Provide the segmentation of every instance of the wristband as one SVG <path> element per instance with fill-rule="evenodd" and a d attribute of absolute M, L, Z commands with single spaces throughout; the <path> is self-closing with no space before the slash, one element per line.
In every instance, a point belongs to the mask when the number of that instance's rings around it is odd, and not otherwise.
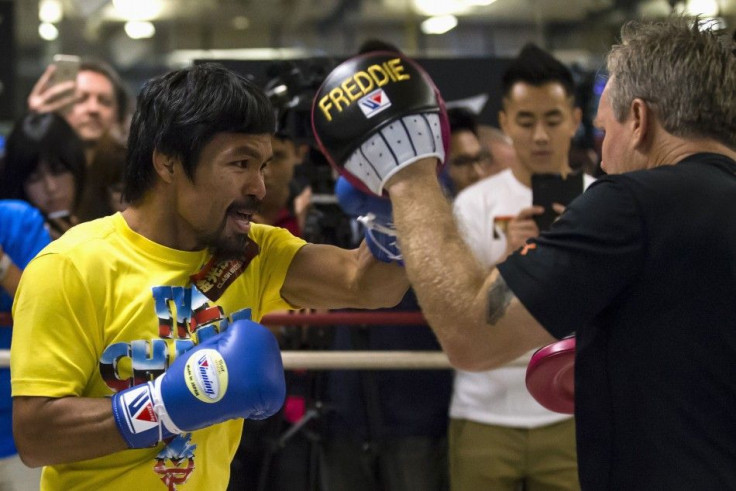
<path fill-rule="evenodd" d="M 3 253 L 2 257 L 0 259 L 0 282 L 4 281 L 7 275 L 10 268 L 13 264 L 12 260 L 7 253 Z"/>

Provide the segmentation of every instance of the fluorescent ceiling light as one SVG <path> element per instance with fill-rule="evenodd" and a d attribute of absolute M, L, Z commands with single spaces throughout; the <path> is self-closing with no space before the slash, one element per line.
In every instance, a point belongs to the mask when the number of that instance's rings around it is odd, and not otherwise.
<path fill-rule="evenodd" d="M 145 21 L 129 21 L 125 23 L 124 29 L 127 35 L 132 39 L 145 39 L 153 37 L 155 34 L 155 26 L 151 22 Z"/>
<path fill-rule="evenodd" d="M 39 4 L 39 20 L 46 23 L 57 23 L 61 21 L 63 17 L 63 8 L 61 2 L 58 0 L 42 0 Z"/>
<path fill-rule="evenodd" d="M 300 59 L 315 56 L 314 52 L 300 48 L 252 48 L 248 49 L 230 49 L 208 50 L 174 50 L 166 56 L 166 63 L 172 66 L 187 66 L 191 64 L 193 60 L 211 59 L 252 60 Z"/>
<path fill-rule="evenodd" d="M 719 6 L 717 0 L 687 0 L 685 7 L 685 12 L 690 15 L 701 15 L 705 17 L 716 17 L 719 13 Z"/>
<path fill-rule="evenodd" d="M 457 26 L 458 22 L 457 18 L 452 15 L 440 16 L 430 17 L 421 23 L 421 29 L 424 34 L 443 34 Z"/>
<path fill-rule="evenodd" d="M 247 29 L 250 25 L 250 21 L 248 17 L 244 16 L 237 16 L 232 19 L 232 26 L 237 30 L 243 30 Z"/>
<path fill-rule="evenodd" d="M 471 7 L 466 1 L 460 0 L 413 0 L 414 9 L 421 15 L 430 16 L 438 16 L 464 14 L 470 12 Z"/>
<path fill-rule="evenodd" d="M 113 0 L 113 6 L 122 17 L 127 20 L 136 21 L 154 20 L 158 18 L 162 11 L 163 7 L 161 0 Z"/>
<path fill-rule="evenodd" d="M 39 25 L 38 32 L 40 37 L 46 41 L 52 41 L 58 38 L 59 33 L 57 28 L 51 23 L 44 22 Z"/>
<path fill-rule="evenodd" d="M 474 8 L 479 7 L 484 7 L 490 5 L 497 0 L 411 0 L 415 11 L 421 15 L 429 16 L 452 15 L 462 15 L 471 13 Z"/>

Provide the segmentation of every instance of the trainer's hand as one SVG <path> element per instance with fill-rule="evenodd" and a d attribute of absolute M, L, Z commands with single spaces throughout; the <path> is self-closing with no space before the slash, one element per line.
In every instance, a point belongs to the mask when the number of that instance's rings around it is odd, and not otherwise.
<path fill-rule="evenodd" d="M 112 399 L 113 414 L 120 433 L 131 448 L 144 448 L 176 434 L 195 430 L 231 419 L 241 418 L 264 419 L 276 413 L 283 404 L 285 396 L 285 382 L 282 362 L 277 341 L 267 328 L 253 321 L 241 320 L 233 323 L 223 332 L 207 340 L 176 358 L 167 371 L 152 381 L 115 394 Z"/>
<path fill-rule="evenodd" d="M 395 228 L 393 224 L 391 204 L 389 200 L 365 193 L 354 186 L 341 175 L 336 181 L 335 192 L 338 202 L 343 211 L 350 216 L 357 218 L 364 228 L 364 235 L 366 243 L 373 256 L 384 262 L 396 262 L 403 264 L 401 252 L 399 247 Z"/>
<path fill-rule="evenodd" d="M 34 86 L 27 99 L 28 109 L 32 112 L 36 112 L 41 113 L 59 111 L 69 107 L 76 101 L 76 82 L 72 81 L 67 81 L 56 84 L 52 83 L 53 74 L 56 69 L 55 65 L 49 65 Z"/>
<path fill-rule="evenodd" d="M 415 62 L 396 52 L 373 52 L 349 59 L 335 68 L 327 77 L 315 96 L 312 109 L 312 124 L 318 144 L 330 163 L 353 184 L 362 190 L 382 196 L 387 180 L 401 169 L 427 157 L 433 157 L 439 170 L 443 164 L 449 143 L 449 127 L 443 101 L 432 80 Z"/>

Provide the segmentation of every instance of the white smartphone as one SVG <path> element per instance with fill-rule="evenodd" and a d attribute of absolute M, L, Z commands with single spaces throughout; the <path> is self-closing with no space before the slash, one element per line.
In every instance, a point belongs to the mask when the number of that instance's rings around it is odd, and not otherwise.
<path fill-rule="evenodd" d="M 81 57 L 74 55 L 58 54 L 53 56 L 53 64 L 55 65 L 56 69 L 52 76 L 52 85 L 67 81 L 75 81 L 81 64 Z"/>

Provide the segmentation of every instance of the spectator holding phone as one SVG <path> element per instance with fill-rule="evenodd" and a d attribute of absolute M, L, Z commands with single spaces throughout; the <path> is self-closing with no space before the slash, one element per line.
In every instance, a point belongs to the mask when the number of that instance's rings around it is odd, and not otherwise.
<path fill-rule="evenodd" d="M 35 84 L 28 98 L 28 107 L 30 111 L 39 113 L 50 112 L 58 112 L 63 115 L 84 143 L 87 162 L 91 163 L 98 143 L 104 135 L 109 134 L 121 141 L 126 140 L 129 111 L 128 91 L 118 73 L 105 62 L 80 59 L 78 70 L 73 80 L 66 76 L 71 70 L 63 58 L 57 58 L 56 64 L 50 65 Z M 59 72 L 63 72 L 64 76 L 58 76 Z"/>
<path fill-rule="evenodd" d="M 16 122 L 7 139 L 4 163 L 0 172 L 0 198 L 24 200 L 40 210 L 43 215 L 52 238 L 57 238 L 77 222 L 76 211 L 82 192 L 86 169 L 83 145 L 72 128 L 62 117 L 55 113 L 30 113 Z"/>
<path fill-rule="evenodd" d="M 466 241 L 481 263 L 490 268 L 540 232 L 534 219 L 544 209 L 532 206 L 532 176 L 543 174 L 570 175 L 569 152 L 572 138 L 580 122 L 581 112 L 574 104 L 574 82 L 569 70 L 549 54 L 534 45 L 526 45 L 502 77 L 503 103 L 499 116 L 501 126 L 512 142 L 517 158 L 511 160 L 510 167 L 465 189 L 454 201 L 454 211 Z M 527 391 L 525 383 L 525 369 L 530 353 L 520 362 L 485 372 L 457 371 L 450 413 L 450 463 L 452 488 L 456 490 L 482 490 L 550 489 L 567 490 L 578 489 L 574 422 L 571 416 L 550 412 L 537 403 Z M 584 176 L 585 186 L 594 181 L 590 176 Z"/>

